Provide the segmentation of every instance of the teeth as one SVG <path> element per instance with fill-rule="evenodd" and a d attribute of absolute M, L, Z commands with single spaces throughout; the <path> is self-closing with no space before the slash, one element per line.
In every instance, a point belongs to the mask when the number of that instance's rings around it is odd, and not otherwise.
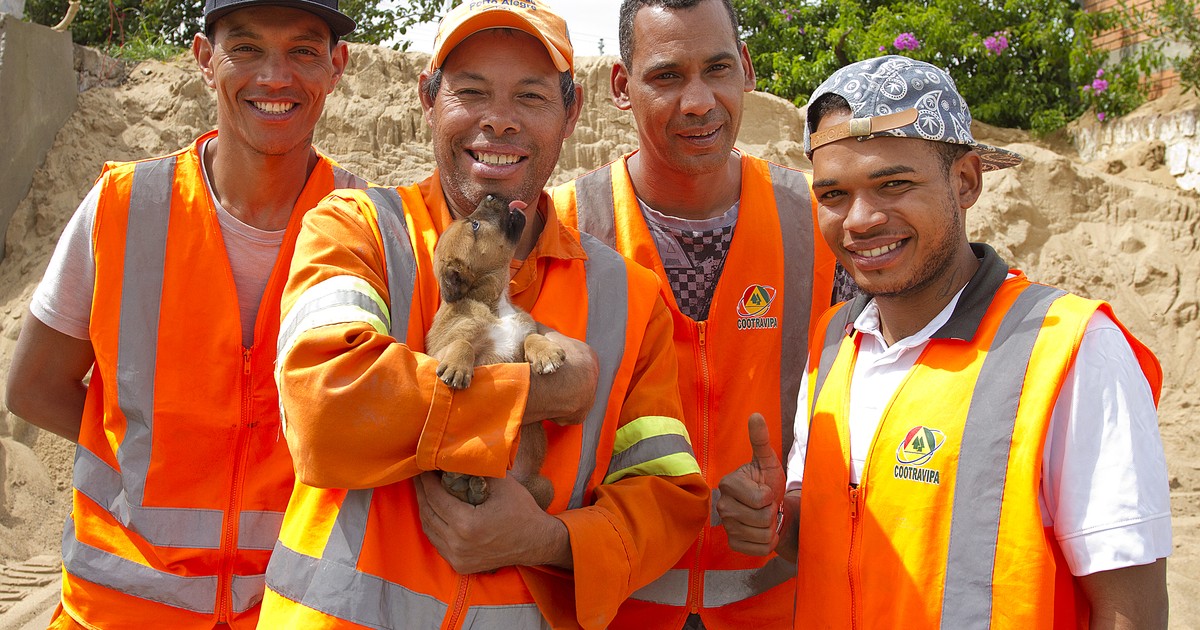
<path fill-rule="evenodd" d="M 295 103 L 263 102 L 250 101 L 254 106 L 261 111 L 272 114 L 279 114 L 289 112 L 295 105 Z"/>
<path fill-rule="evenodd" d="M 475 159 L 483 163 L 493 165 L 507 165 L 516 163 L 520 160 L 520 156 L 513 155 L 479 152 L 474 152 Z"/>
<path fill-rule="evenodd" d="M 888 245 L 858 253 L 859 255 L 870 258 L 878 257 L 897 248 L 901 242 L 897 241 Z"/>

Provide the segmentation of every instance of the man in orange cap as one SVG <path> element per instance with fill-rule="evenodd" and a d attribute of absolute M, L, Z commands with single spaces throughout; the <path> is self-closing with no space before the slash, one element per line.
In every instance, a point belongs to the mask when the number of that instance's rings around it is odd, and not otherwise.
<path fill-rule="evenodd" d="M 325 199 L 306 219 L 285 292 L 277 377 L 298 481 L 267 574 L 262 623 L 270 628 L 606 628 L 626 596 L 665 572 L 687 548 L 709 516 L 709 496 L 682 422 L 670 317 L 653 274 L 558 221 L 544 187 L 579 116 L 582 89 L 574 82 L 572 50 L 564 21 L 540 2 L 467 2 L 447 15 L 441 25 L 430 67 L 420 76 L 421 100 L 433 138 L 437 169 L 431 177 L 412 186 L 338 192 Z M 567 352 L 566 363 L 553 374 L 532 374 L 528 363 L 478 366 L 468 389 L 450 390 L 437 376 L 438 361 L 424 354 L 425 340 L 440 299 L 432 264 L 434 244 L 452 220 L 468 216 L 488 193 L 524 211 L 524 225 L 510 269 L 510 300 L 547 327 Z M 555 490 L 547 512 L 507 472 L 522 423 L 545 422 L 549 451 L 541 470 Z M 491 477 L 492 497 L 473 507 L 445 493 L 438 478 L 439 470 Z"/>

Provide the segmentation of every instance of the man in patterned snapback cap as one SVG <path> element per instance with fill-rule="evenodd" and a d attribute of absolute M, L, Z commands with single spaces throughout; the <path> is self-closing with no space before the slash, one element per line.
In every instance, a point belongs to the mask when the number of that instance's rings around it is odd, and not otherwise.
<path fill-rule="evenodd" d="M 812 160 L 821 234 L 866 295 L 829 310 L 817 325 L 798 404 L 795 444 L 788 458 L 785 495 L 772 502 L 722 495 L 743 502 L 740 515 L 722 514 L 733 547 L 798 560 L 796 627 L 1084 627 L 1166 627 L 1165 557 L 1172 551 L 1166 466 L 1155 413 L 1163 375 L 1155 356 L 1117 321 L 1110 305 L 1032 282 L 983 243 L 968 243 L 964 217 L 982 193 L 982 173 L 1019 164 L 1020 155 L 974 141 L 968 107 L 947 73 L 927 63 L 888 55 L 843 67 L 815 90 L 809 104 L 804 147 Z M 758 479 L 777 469 L 767 457 Z"/>

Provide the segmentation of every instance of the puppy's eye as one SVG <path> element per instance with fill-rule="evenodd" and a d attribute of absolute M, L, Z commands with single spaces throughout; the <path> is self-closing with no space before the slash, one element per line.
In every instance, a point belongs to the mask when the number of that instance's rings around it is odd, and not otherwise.
<path fill-rule="evenodd" d="M 473 232 L 477 232 L 480 226 L 480 223 L 476 220 L 472 219 L 470 221 Z"/>

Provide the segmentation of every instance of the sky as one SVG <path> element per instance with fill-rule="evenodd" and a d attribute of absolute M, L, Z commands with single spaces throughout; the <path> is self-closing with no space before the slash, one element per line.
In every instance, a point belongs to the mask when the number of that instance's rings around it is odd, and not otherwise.
<path fill-rule="evenodd" d="M 619 51 L 618 36 L 618 14 L 621 0 L 549 0 L 549 6 L 566 20 L 576 56 L 593 56 L 601 54 L 600 47 L 602 41 L 604 54 L 617 55 Z M 431 53 L 436 30 L 436 23 L 420 24 L 409 31 L 412 41 L 410 50 Z"/>

